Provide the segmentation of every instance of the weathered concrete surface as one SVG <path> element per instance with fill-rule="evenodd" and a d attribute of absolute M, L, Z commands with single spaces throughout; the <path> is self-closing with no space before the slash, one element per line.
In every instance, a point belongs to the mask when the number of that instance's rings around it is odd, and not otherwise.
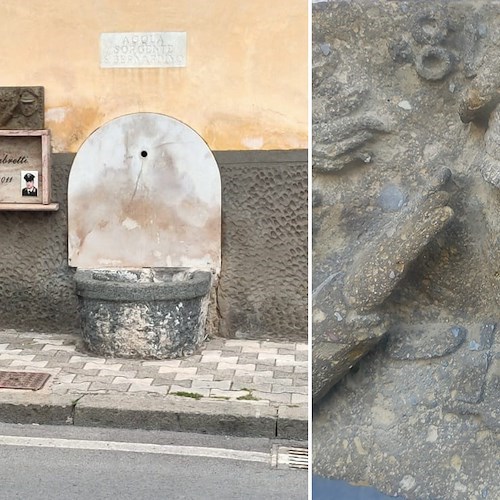
<path fill-rule="evenodd" d="M 500 193 L 498 186 L 498 105 L 500 42 L 500 11 L 491 2 L 395 2 L 388 0 L 355 0 L 343 2 L 314 2 L 313 17 L 313 391 L 316 403 L 313 432 L 315 473 L 371 485 L 389 494 L 412 499 L 497 498 L 498 466 L 497 426 L 499 393 L 497 367 L 498 343 L 491 329 L 499 321 L 500 301 Z"/>
<path fill-rule="evenodd" d="M 342 277 L 337 274 L 326 279 L 313 293 L 313 318 L 314 335 L 312 341 L 312 354 L 313 358 L 312 373 L 312 383 L 313 401 L 317 402 L 351 369 L 353 365 L 376 345 L 387 331 L 388 326 L 378 313 L 360 314 L 347 306 L 342 294 L 343 282 Z"/>
<path fill-rule="evenodd" d="M 308 435 L 309 421 L 309 414 L 307 406 L 298 407 L 284 406 L 278 407 L 276 427 L 276 436 L 282 439 L 292 439 L 302 440 Z"/>
<path fill-rule="evenodd" d="M 56 425 L 69 425 L 73 423 L 75 396 L 67 394 L 63 395 L 55 394 L 39 393 L 31 391 L 5 390 L 0 391 L 0 419 L 2 422 L 23 423 L 51 424 Z"/>
<path fill-rule="evenodd" d="M 222 190 L 222 268 L 220 280 L 219 309 L 223 318 L 220 331 L 225 337 L 233 337 L 237 334 L 242 337 L 305 339 L 307 334 L 307 151 L 248 151 L 216 152 L 215 156 L 221 172 Z M 79 327 L 78 303 L 72 269 L 67 265 L 67 187 L 69 171 L 74 158 L 74 154 L 54 154 L 52 175 L 53 199 L 61 204 L 58 212 L 50 213 L 0 212 L 0 247 L 2 251 L 0 262 L 0 315 L 3 327 L 42 330 L 53 332 L 77 331 Z"/>
<path fill-rule="evenodd" d="M 75 410 L 74 424 L 84 426 L 117 427 L 167 430 L 240 436 L 275 436 L 276 429 L 277 412 L 275 408 L 224 401 L 211 401 L 201 405 L 196 401 L 191 401 L 187 398 L 169 398 L 167 406 L 163 399 L 128 396 L 90 395 L 82 398 L 78 403 Z"/>
<path fill-rule="evenodd" d="M 438 345 L 432 359 L 392 359 L 390 348 L 382 345 L 359 363 L 356 372 L 352 372 L 316 407 L 313 417 L 313 465 L 315 473 L 355 483 L 372 485 L 390 495 L 398 494 L 408 499 L 497 499 L 500 494 L 498 482 L 498 460 L 500 421 L 500 379 L 498 351 L 493 348 L 481 348 L 480 337 L 481 325 L 465 324 L 467 339 L 456 352 L 444 355 Z M 436 332 L 442 335 L 446 332 L 436 327 Z"/>

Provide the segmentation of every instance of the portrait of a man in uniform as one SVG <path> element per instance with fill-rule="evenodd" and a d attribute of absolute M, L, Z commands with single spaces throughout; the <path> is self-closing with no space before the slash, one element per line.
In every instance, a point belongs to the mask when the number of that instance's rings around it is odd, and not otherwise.
<path fill-rule="evenodd" d="M 22 196 L 38 196 L 38 194 L 36 184 L 36 173 L 30 172 L 26 172 L 23 177 L 25 181 L 25 186 L 22 190 Z"/>

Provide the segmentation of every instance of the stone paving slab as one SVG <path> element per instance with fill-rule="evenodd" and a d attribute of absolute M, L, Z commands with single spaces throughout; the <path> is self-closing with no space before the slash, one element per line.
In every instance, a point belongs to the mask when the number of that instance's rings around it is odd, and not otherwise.
<path fill-rule="evenodd" d="M 79 336 L 68 334 L 51 334 L 19 332 L 12 330 L 0 330 L 0 371 L 32 371 L 50 373 L 51 377 L 42 389 L 35 391 L 0 389 L 0 421 L 108 426 L 173 430 L 307 440 L 308 396 L 308 377 L 307 344 L 218 338 L 206 342 L 200 352 L 186 359 L 162 360 L 139 360 L 115 358 L 100 358 L 84 352 Z"/>

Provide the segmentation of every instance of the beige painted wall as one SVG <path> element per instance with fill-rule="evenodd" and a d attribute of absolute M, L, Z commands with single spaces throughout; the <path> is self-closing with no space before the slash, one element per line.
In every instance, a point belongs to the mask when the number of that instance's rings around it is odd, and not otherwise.
<path fill-rule="evenodd" d="M 3 57 L 0 86 L 21 86 L 40 85 L 45 87 L 46 127 L 52 130 L 54 152 L 75 151 L 90 133 L 108 120 L 127 113 L 149 111 L 167 114 L 184 122 L 196 130 L 214 150 L 268 149 L 294 149 L 307 147 L 308 113 L 308 0 L 2 0 L 0 4 L 0 32 Z M 154 69 L 100 69 L 99 35 L 104 32 L 129 32 L 187 31 L 187 67 Z"/>

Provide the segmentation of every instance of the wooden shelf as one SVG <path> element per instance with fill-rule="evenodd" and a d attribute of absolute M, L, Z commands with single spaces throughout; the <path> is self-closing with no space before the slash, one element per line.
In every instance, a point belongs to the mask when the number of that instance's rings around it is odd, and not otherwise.
<path fill-rule="evenodd" d="M 31 203 L 30 204 L 24 203 L 0 203 L 0 211 L 57 211 L 59 208 L 59 203 L 51 203 L 47 204 Z"/>

